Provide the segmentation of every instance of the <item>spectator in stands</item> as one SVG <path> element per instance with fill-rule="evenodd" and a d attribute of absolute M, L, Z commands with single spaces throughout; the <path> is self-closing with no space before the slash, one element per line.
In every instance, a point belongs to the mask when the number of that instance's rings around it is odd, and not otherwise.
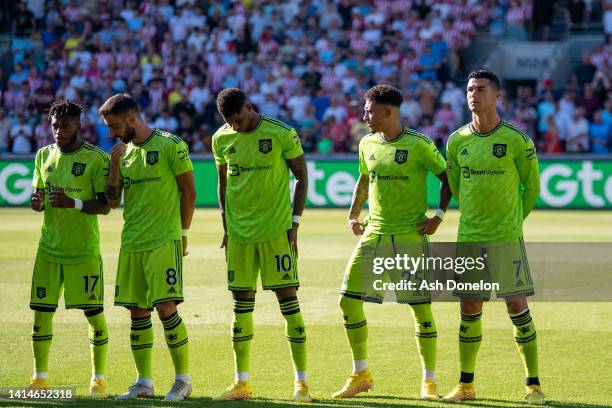
<path fill-rule="evenodd" d="M 584 117 L 584 108 L 578 107 L 573 112 L 567 128 L 566 151 L 568 152 L 581 153 L 590 152 L 589 123 Z"/>
<path fill-rule="evenodd" d="M 12 147 L 11 152 L 17 154 L 27 154 L 32 152 L 32 136 L 33 131 L 31 126 L 26 122 L 26 116 L 21 112 L 18 116 L 18 123 L 14 125 L 11 129 L 10 134 L 11 143 Z"/>
<path fill-rule="evenodd" d="M 585 83 L 583 87 L 583 91 L 581 96 L 577 97 L 576 101 L 576 105 L 582 107 L 584 110 L 586 118 L 591 121 L 595 112 L 600 106 L 600 102 L 598 97 L 594 93 L 590 83 Z"/>
<path fill-rule="evenodd" d="M 43 147 L 55 143 L 52 135 L 50 123 L 46 114 L 40 114 L 40 121 L 34 129 L 34 138 L 36 146 L 35 151 Z"/>
<path fill-rule="evenodd" d="M 560 135 L 559 129 L 556 123 L 553 115 L 548 115 L 546 118 L 546 132 L 544 138 L 544 148 L 542 149 L 542 145 L 540 145 L 539 150 L 542 150 L 547 154 L 553 155 L 562 153 L 563 151 Z"/>
<path fill-rule="evenodd" d="M 0 154 L 8 152 L 9 148 L 10 135 L 12 126 L 11 122 L 6 113 L 6 109 L 0 108 Z"/>
<path fill-rule="evenodd" d="M 592 151 L 594 154 L 605 155 L 610 154 L 610 145 L 612 134 L 612 130 L 609 124 L 604 122 L 600 111 L 594 113 L 593 121 L 590 126 L 589 129 Z"/>
<path fill-rule="evenodd" d="M 13 31 L 16 35 L 21 36 L 27 34 L 35 29 L 35 18 L 33 13 L 28 9 L 27 2 L 23 1 L 18 3 L 17 10 L 13 19 Z"/>
<path fill-rule="evenodd" d="M 175 117 L 171 116 L 170 115 L 168 110 L 164 109 L 161 113 L 159 117 L 153 122 L 153 127 L 156 128 L 167 130 L 171 132 L 175 132 L 178 128 L 178 122 Z"/>
<path fill-rule="evenodd" d="M 206 8 L 194 0 L 136 2 L 129 0 L 99 2 L 64 0 L 57 8 L 47 0 L 45 7 L 16 5 L 23 13 L 19 20 L 32 29 L 31 11 L 40 18 L 41 35 L 14 36 L 11 45 L 13 71 L 0 76 L 1 105 L 6 109 L 5 117 L 15 118 L 18 112 L 28 112 L 37 125 L 41 114 L 52 99 L 58 97 L 74 100 L 89 107 L 117 92 L 127 91 L 136 97 L 148 122 L 185 135 L 194 150 L 208 151 L 210 131 L 220 125 L 214 104 L 214 95 L 223 86 L 239 86 L 249 93 L 257 108 L 274 116 L 291 115 L 287 120 L 297 127 L 307 150 L 324 152 L 352 150 L 364 133 L 354 105 L 372 82 L 388 82 L 404 90 L 405 101 L 399 111 L 405 124 L 417 128 L 424 115 L 433 118 L 438 143 L 443 143 L 444 137 L 466 113 L 464 92 L 452 81 L 461 70 L 459 52 L 469 46 L 476 29 L 495 31 L 495 22 L 522 30 L 529 18 L 549 18 L 532 12 L 551 5 L 545 0 L 505 0 L 500 2 L 379 0 L 371 1 L 332 0 L 321 2 L 278 1 L 268 2 L 257 0 L 248 6 L 242 2 L 213 2 Z M 602 106 L 610 90 L 610 49 L 601 45 L 574 70 L 576 89 L 582 91 L 588 82 L 592 90 L 577 98 L 572 93 L 560 101 L 560 110 L 552 118 L 559 121 L 559 138 L 565 137 L 575 104 L 587 107 L 588 117 L 594 113 L 588 104 Z M 528 128 L 533 121 L 532 109 L 538 107 L 531 88 L 520 87 L 517 99 L 503 101 L 504 117 Z M 87 136 L 107 149 L 112 145 L 106 131 L 92 115 Z M 538 115 L 538 129 L 540 136 L 547 132 L 545 113 L 552 110 L 550 103 Z M 326 126 L 333 134 L 322 138 L 321 122 L 331 117 L 335 124 Z M 602 16 L 594 2 L 583 13 Z M 602 119 L 605 123 L 610 113 L 603 109 Z"/>
<path fill-rule="evenodd" d="M 586 18 L 586 6 L 585 1 L 581 0 L 569 0 L 566 4 L 565 16 L 565 20 L 568 27 L 572 30 L 580 30 L 584 29 Z"/>
<path fill-rule="evenodd" d="M 595 73 L 597 69 L 597 67 L 591 63 L 591 57 L 588 52 L 584 52 L 581 59 L 581 63 L 574 68 L 573 75 L 572 79 L 577 87 L 582 88 L 585 83 L 590 83 L 593 79 Z"/>

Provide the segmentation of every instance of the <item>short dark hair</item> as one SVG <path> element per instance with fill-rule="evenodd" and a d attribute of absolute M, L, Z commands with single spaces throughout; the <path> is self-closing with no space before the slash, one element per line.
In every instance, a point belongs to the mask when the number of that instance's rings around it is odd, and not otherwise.
<path fill-rule="evenodd" d="M 495 88 L 499 90 L 501 88 L 501 84 L 499 78 L 492 72 L 485 69 L 480 69 L 482 70 L 476 70 L 471 72 L 468 76 L 468 81 L 471 79 L 487 79 L 493 84 Z"/>
<path fill-rule="evenodd" d="M 217 108 L 220 114 L 224 117 L 228 117 L 240 112 L 244 106 L 247 101 L 246 95 L 241 89 L 237 88 L 227 88 L 218 93 L 217 100 Z"/>
<path fill-rule="evenodd" d="M 104 117 L 110 115 L 121 115 L 125 113 L 132 112 L 139 112 L 138 104 L 135 98 L 130 95 L 126 93 L 121 93 L 113 96 L 106 100 L 99 110 L 99 114 Z"/>
<path fill-rule="evenodd" d="M 364 99 L 373 102 L 377 103 L 390 105 L 398 107 L 402 104 L 403 98 L 401 92 L 396 88 L 390 85 L 384 84 L 380 84 L 372 87 L 364 93 Z"/>
<path fill-rule="evenodd" d="M 48 114 L 48 119 L 52 121 L 52 117 L 56 117 L 57 120 L 61 120 L 67 118 L 75 119 L 80 120 L 81 114 L 84 110 L 82 106 L 78 104 L 65 99 L 61 99 L 53 102 L 50 106 Z"/>

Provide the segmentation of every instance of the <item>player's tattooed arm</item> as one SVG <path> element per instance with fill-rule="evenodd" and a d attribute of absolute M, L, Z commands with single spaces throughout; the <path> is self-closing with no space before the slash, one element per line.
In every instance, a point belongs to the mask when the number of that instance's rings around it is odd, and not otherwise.
<path fill-rule="evenodd" d="M 365 174 L 360 174 L 353 193 L 351 205 L 349 213 L 348 222 L 349 226 L 355 235 L 362 235 L 365 229 L 365 225 L 359 221 L 359 216 L 363 207 L 368 198 L 369 176 Z"/>
<path fill-rule="evenodd" d="M 222 239 L 221 248 L 226 247 L 227 241 L 227 231 L 225 215 L 225 201 L 227 178 L 227 164 L 217 164 L 218 182 L 218 189 L 217 191 L 220 210 L 224 232 L 224 235 Z"/>
<path fill-rule="evenodd" d="M 40 212 L 44 210 L 44 189 L 37 188 L 35 192 L 31 195 L 31 208 L 35 211 Z"/>
<path fill-rule="evenodd" d="M 110 212 L 110 208 L 106 200 L 105 193 L 96 193 L 96 199 L 92 200 L 84 201 L 83 204 L 83 208 L 81 211 L 88 214 L 100 214 L 105 215 Z"/>
<path fill-rule="evenodd" d="M 106 201 L 110 208 L 117 208 L 121 201 L 121 197 L 123 188 L 123 184 L 121 180 L 120 173 L 121 158 L 125 154 L 126 148 L 125 144 L 121 143 L 117 143 L 111 150 L 111 160 L 109 173 L 105 190 L 105 195 Z"/>
<path fill-rule="evenodd" d="M 441 181 L 441 185 L 439 195 L 439 208 L 446 211 L 450 202 L 452 195 L 446 170 L 436 175 L 436 177 Z M 442 219 L 437 216 L 433 216 L 433 217 L 425 219 L 416 223 L 419 234 L 424 235 L 433 235 L 442 221 Z"/>

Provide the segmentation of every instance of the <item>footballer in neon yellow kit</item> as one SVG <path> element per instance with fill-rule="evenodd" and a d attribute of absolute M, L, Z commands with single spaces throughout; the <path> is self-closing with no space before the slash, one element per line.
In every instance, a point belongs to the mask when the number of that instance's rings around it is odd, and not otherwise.
<path fill-rule="evenodd" d="M 276 292 L 281 312 L 286 321 L 286 336 L 289 343 L 295 373 L 294 400 L 304 402 L 311 401 L 306 380 L 306 332 L 297 296 L 297 289 L 299 285 L 297 265 L 297 232 L 307 193 L 307 171 L 300 140 L 295 130 L 284 123 L 256 112 L 241 89 L 229 88 L 220 92 L 217 99 L 218 110 L 226 122 L 213 136 L 213 152 L 217 167 L 219 183 L 218 193 L 225 234 L 221 246 L 226 248 L 228 288 L 234 297 L 234 319 L 232 327 L 232 337 L 235 361 L 235 381 L 214 400 L 248 400 L 252 395 L 249 378 L 251 341 L 254 335 L 253 315 L 258 276 L 261 276 L 262 287 Z M 293 209 L 291 205 L 289 186 L 289 170 L 296 178 Z"/>
<path fill-rule="evenodd" d="M 152 375 L 152 356 L 153 334 L 150 311 L 155 307 L 163 325 L 166 342 L 172 358 L 175 370 L 175 381 L 165 400 L 183 400 L 191 395 L 192 389 L 189 373 L 189 361 L 187 329 L 177 310 L 177 305 L 183 301 L 182 259 L 187 253 L 187 231 L 190 227 L 195 205 L 195 190 L 192 164 L 189 155 L 187 144 L 179 137 L 158 129 L 152 129 L 142 120 L 136 100 L 128 94 L 117 94 L 106 101 L 100 109 L 100 115 L 110 130 L 111 136 L 121 140 L 111 150 L 111 162 L 108 182 L 105 193 L 110 206 L 115 209 L 120 203 L 122 192 L 124 197 L 124 224 L 122 232 L 115 291 L 115 305 L 129 308 L 131 316 L 131 347 L 139 378 L 124 394 L 119 395 L 117 399 L 129 399 L 154 395 Z"/>
<path fill-rule="evenodd" d="M 104 374 L 107 356 L 108 330 L 103 312 L 104 280 L 99 238 L 97 214 L 107 214 L 110 210 L 104 196 L 104 190 L 109 169 L 109 156 L 103 150 L 79 139 L 80 117 L 83 111 L 81 106 L 67 100 L 59 100 L 52 104 L 48 114 L 55 143 L 41 148 L 36 154 L 33 184 L 35 191 L 31 197 L 31 208 L 43 213 L 42 231 L 33 273 L 30 306 L 34 311 L 34 322 L 32 336 L 32 346 L 35 362 L 35 371 L 31 386 L 37 388 L 48 388 L 48 357 L 53 335 L 52 320 L 63 290 L 66 308 L 83 309 L 88 322 L 93 374 L 90 387 L 90 396 L 103 398 L 107 396 Z"/>
<path fill-rule="evenodd" d="M 535 205 L 540 186 L 538 161 L 534 144 L 530 137 L 498 116 L 496 106 L 500 96 L 500 82 L 496 75 L 487 70 L 473 71 L 468 77 L 467 92 L 468 105 L 472 113 L 472 121 L 451 134 L 447 142 L 448 176 L 453 195 L 459 203 L 460 217 L 457 252 L 459 256 L 486 256 L 487 278 L 499 283 L 498 297 L 504 298 L 513 325 L 516 344 L 524 364 L 526 376 L 526 401 L 531 404 L 546 404 L 539 382 L 536 331 L 528 306 L 526 297 L 534 293 L 522 236 L 522 224 Z M 447 401 L 475 400 L 474 374 L 477 355 L 482 338 L 482 325 L 481 321 L 483 302 L 491 297 L 488 292 L 457 292 L 461 305 L 461 319 L 459 336 L 460 374 L 459 384 L 443 399 Z M 459 280 L 469 279 L 469 274 L 463 273 Z"/>
<path fill-rule="evenodd" d="M 364 300 L 369 299 L 382 302 L 384 293 L 373 289 L 372 268 L 375 257 L 393 257 L 401 254 L 417 257 L 429 254 L 427 236 L 434 233 L 441 222 L 451 197 L 446 174 L 446 163 L 431 140 L 421 133 L 402 127 L 399 115 L 399 108 L 403 100 L 400 91 L 389 85 L 376 85 L 365 93 L 364 121 L 372 131 L 361 140 L 359 147 L 359 178 L 353 196 L 348 222 L 353 234 L 362 236 L 347 265 L 339 302 L 343 315 L 347 338 L 353 355 L 353 371 L 342 388 L 334 394 L 333 398 L 348 398 L 373 388 L 373 378 L 368 368 L 367 349 L 368 328 L 363 305 Z M 415 322 L 415 336 L 420 353 L 423 372 L 421 387 L 421 398 L 429 400 L 439 399 L 435 377 L 437 331 L 431 308 L 430 293 L 419 291 L 397 291 L 396 296 L 398 303 L 409 303 Z M 437 176 L 442 183 L 440 194 L 440 207 L 433 218 L 426 217 L 427 203 L 426 179 L 429 172 Z M 358 219 L 364 203 L 369 199 L 369 214 L 367 226 Z M 427 280 L 428 271 L 419 271 L 420 279 Z"/>

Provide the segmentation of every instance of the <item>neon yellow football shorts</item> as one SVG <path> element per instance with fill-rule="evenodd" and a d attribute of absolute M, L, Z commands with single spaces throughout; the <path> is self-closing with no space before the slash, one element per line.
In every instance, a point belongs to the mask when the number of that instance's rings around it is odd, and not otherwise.
<path fill-rule="evenodd" d="M 74 264 L 62 264 L 49 261 L 38 253 L 36 257 L 32 278 L 30 308 L 34 310 L 49 311 L 57 308 L 59 299 L 64 291 L 64 302 L 67 309 L 75 308 L 87 310 L 103 307 L 104 288 L 103 269 L 102 259 L 100 255 L 91 256 L 82 262 Z"/>
<path fill-rule="evenodd" d="M 238 243 L 228 237 L 226 250 L 228 287 L 229 291 L 255 291 L 257 287 L 257 282 L 260 271 L 263 290 L 273 290 L 288 287 L 299 287 L 297 263 L 297 257 L 289 243 L 288 234 L 284 233 L 267 242 L 252 244 Z"/>
<path fill-rule="evenodd" d="M 473 258 L 482 257 L 486 260 L 484 270 L 468 269 L 461 274 L 454 274 L 455 282 L 472 284 L 489 283 L 500 285 L 495 293 L 500 299 L 518 295 L 530 296 L 534 294 L 534 289 L 523 239 L 519 237 L 516 242 L 499 244 L 457 243 L 457 257 L 468 257 Z M 491 298 L 492 289 L 470 289 L 466 287 L 452 291 L 453 295 L 464 298 L 473 298 L 487 300 Z"/>
<path fill-rule="evenodd" d="M 177 304 L 183 301 L 182 261 L 183 256 L 182 241 L 178 240 L 172 240 L 158 248 L 152 250 L 137 252 L 131 252 L 120 250 L 116 280 L 114 304 L 128 308 L 137 307 L 144 309 L 152 309 L 156 304 L 168 301 L 173 301 Z"/>
<path fill-rule="evenodd" d="M 374 273 L 375 267 L 375 259 L 403 257 L 405 255 L 412 257 L 429 256 L 429 243 L 427 235 L 421 235 L 416 232 L 406 234 L 386 235 L 377 234 L 366 230 L 352 254 L 347 264 L 341 289 L 341 295 L 352 298 L 379 303 L 383 302 L 388 291 L 394 293 L 397 303 L 419 304 L 431 302 L 431 293 L 427 290 L 419 290 L 422 281 L 428 279 L 430 272 L 422 268 L 413 274 L 408 271 L 399 269 L 386 270 L 381 274 Z M 413 282 L 415 290 L 408 287 L 398 288 L 383 287 L 383 284 L 395 284 L 408 281 Z"/>

